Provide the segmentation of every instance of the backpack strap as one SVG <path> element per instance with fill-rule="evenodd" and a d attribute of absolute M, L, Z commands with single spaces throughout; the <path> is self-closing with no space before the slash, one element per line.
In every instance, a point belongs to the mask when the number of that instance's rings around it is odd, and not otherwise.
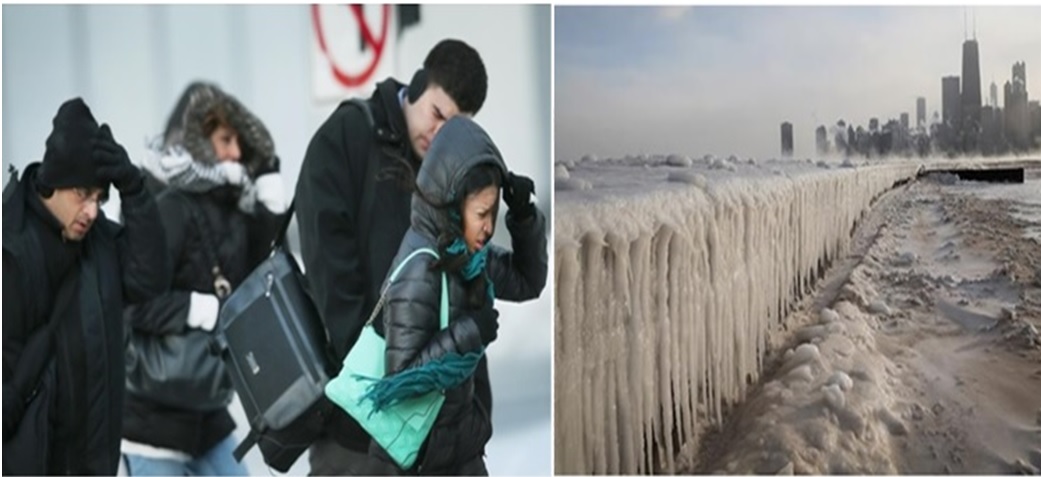
<path fill-rule="evenodd" d="M 369 246 L 369 238 L 366 232 L 371 230 L 372 214 L 378 170 L 380 165 L 379 148 L 374 146 L 376 125 L 372 111 L 367 101 L 359 98 L 351 98 L 341 103 L 341 107 L 354 106 L 361 110 L 374 137 L 366 143 L 366 165 L 364 178 L 362 182 L 362 195 L 359 205 L 357 230 L 362 231 L 358 238 L 362 245 L 361 250 L 367 251 Z"/>

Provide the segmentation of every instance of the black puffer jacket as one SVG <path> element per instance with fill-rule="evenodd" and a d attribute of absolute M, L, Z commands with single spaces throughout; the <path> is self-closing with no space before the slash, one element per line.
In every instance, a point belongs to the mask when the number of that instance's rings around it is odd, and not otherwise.
<path fill-rule="evenodd" d="M 60 234 L 57 228 L 42 230 L 34 223 L 42 220 L 29 204 L 37 192 L 32 184 L 39 167 L 37 162 L 26 168 L 24 178 L 6 188 L 3 203 L 3 346 L 4 416 L 5 426 L 20 419 L 16 412 L 10 412 L 10 399 L 27 396 L 31 389 L 15 389 L 14 381 L 19 369 L 55 355 L 57 367 L 58 397 L 52 416 L 51 446 L 47 474 L 114 475 L 118 471 L 121 416 L 124 399 L 124 325 L 120 317 L 125 304 L 142 302 L 161 294 L 170 285 L 170 264 L 164 252 L 165 240 L 153 197 L 143 188 L 131 195 L 121 195 L 122 225 L 108 220 L 100 209 L 93 226 L 83 240 L 78 264 L 79 291 L 72 308 L 56 329 L 53 352 L 41 350 L 30 343 L 30 338 L 45 327 L 54 306 L 58 283 L 48 280 L 45 263 L 55 251 L 47 249 L 47 243 L 61 243 L 60 237 L 42 237 L 44 233 Z M 5 460 L 28 457 L 5 455 Z"/>
<path fill-rule="evenodd" d="M 457 273 L 448 273 L 450 312 L 450 326 L 441 331 L 438 312 L 441 294 L 441 273 L 431 269 L 434 257 L 422 253 L 405 264 L 397 279 L 387 287 L 383 330 L 387 345 L 386 362 L 388 375 L 440 357 L 449 352 L 464 353 L 480 348 L 481 341 L 477 326 L 469 316 L 478 310 L 466 310 L 466 291 L 462 276 Z M 439 204 L 458 204 L 462 199 L 458 195 L 467 172 L 480 164 L 493 164 L 506 176 L 507 170 L 501 155 L 488 135 L 472 120 L 458 115 L 444 124 L 431 147 L 417 178 L 417 191 L 412 200 L 411 226 L 400 247 L 392 268 L 415 250 L 426 247 L 437 251 L 437 238 L 443 233 L 458 229 L 458 223 L 453 228 L 447 207 L 436 207 L 426 200 Z M 459 386 L 445 392 L 446 400 L 428 439 L 422 459 L 414 471 L 425 474 L 457 472 L 460 467 L 480 455 L 492 432 L 490 414 L 474 396 L 473 377 Z M 513 239 L 513 252 L 490 244 L 484 272 L 495 286 L 496 296 L 513 301 L 522 301 L 538 297 L 546 283 L 548 257 L 544 214 L 537 212 L 521 224 L 508 213 L 506 223 Z M 380 456 L 383 451 L 374 445 L 374 452 Z"/>
<path fill-rule="evenodd" d="M 152 176 L 149 170 L 149 186 L 160 190 L 157 201 L 165 229 L 169 256 L 173 264 L 174 274 L 171 290 L 142 305 L 128 307 L 125 313 L 136 339 L 161 339 L 164 335 L 189 334 L 195 339 L 209 340 L 210 335 L 188 327 L 188 321 L 192 292 L 215 295 L 213 268 L 216 262 L 234 289 L 267 255 L 284 214 L 274 214 L 258 202 L 252 214 L 244 213 L 238 205 L 242 188 L 230 185 L 220 186 L 201 193 L 188 192 L 191 186 L 163 188 L 164 178 Z M 228 391 L 226 402 L 206 410 L 186 401 L 182 407 L 170 402 L 160 403 L 142 391 L 144 383 L 134 382 L 139 374 L 129 373 L 127 382 L 128 396 L 124 414 L 124 436 L 127 440 L 162 448 L 178 450 L 194 456 L 200 455 L 228 436 L 236 427 L 226 407 L 231 397 L 230 377 L 225 376 L 223 388 Z M 196 83 L 188 88 L 171 117 L 185 122 L 168 128 L 167 137 L 181 138 L 186 149 L 206 155 L 200 162 L 215 160 L 208 138 L 201 137 L 202 129 L 195 126 L 210 108 L 221 107 L 229 112 L 229 119 L 237 129 L 242 155 L 240 161 L 252 178 L 259 174 L 278 172 L 278 164 L 267 130 L 232 97 L 205 83 Z M 219 364 L 221 358 L 215 355 L 211 358 Z M 135 356 L 128 356 L 129 367 Z M 134 353 L 134 347 L 128 347 L 128 353 Z"/>

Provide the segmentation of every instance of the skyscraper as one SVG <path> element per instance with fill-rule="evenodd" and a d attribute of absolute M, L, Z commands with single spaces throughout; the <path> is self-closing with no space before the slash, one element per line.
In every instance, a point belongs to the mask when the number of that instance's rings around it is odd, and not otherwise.
<path fill-rule="evenodd" d="M 990 88 L 990 105 L 995 109 L 999 107 L 998 102 L 998 89 L 997 84 L 992 81 Z"/>
<path fill-rule="evenodd" d="M 926 126 L 926 101 L 924 97 L 918 97 L 916 103 L 916 127 L 922 128 Z"/>
<path fill-rule="evenodd" d="M 1012 80 L 1005 83 L 1005 124 L 1006 136 L 1013 147 L 1019 150 L 1024 150 L 1030 147 L 1029 137 L 1030 133 L 1030 120 L 1028 106 L 1028 96 L 1026 88 L 1025 62 L 1018 62 L 1013 64 L 1012 73 Z"/>
<path fill-rule="evenodd" d="M 964 151 L 976 150 L 981 120 L 981 91 L 978 42 L 973 39 L 963 42 L 961 98 L 961 118 L 962 122 L 963 146 Z"/>
<path fill-rule="evenodd" d="M 942 78 L 942 123 L 955 130 L 959 130 L 961 121 L 960 78 L 957 76 L 948 76 Z"/>
<path fill-rule="evenodd" d="M 909 129 L 909 113 L 904 112 L 900 114 L 900 124 L 904 131 Z"/>
<path fill-rule="evenodd" d="M 828 154 L 830 148 L 828 138 L 827 129 L 823 124 L 817 128 L 815 132 L 816 138 L 816 148 L 818 156 L 822 156 Z"/>
<path fill-rule="evenodd" d="M 783 122 L 781 125 L 781 130 L 782 156 L 787 157 L 791 157 L 793 154 L 793 131 L 792 124 L 788 122 Z"/>

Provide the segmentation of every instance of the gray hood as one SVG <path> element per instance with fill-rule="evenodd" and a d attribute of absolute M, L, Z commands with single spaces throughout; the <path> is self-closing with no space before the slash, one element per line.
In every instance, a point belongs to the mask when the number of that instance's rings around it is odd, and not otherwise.
<path fill-rule="evenodd" d="M 498 167 L 502 175 L 501 183 L 505 183 L 507 168 L 501 154 L 490 137 L 478 124 L 468 117 L 457 115 L 444 124 L 435 137 L 422 163 L 416 181 L 416 191 L 412 198 L 411 224 L 421 233 L 436 241 L 441 234 L 446 233 L 456 237 L 461 236 L 461 225 L 458 219 L 452 219 L 449 215 L 449 210 L 457 210 L 462 197 L 459 197 L 467 172 L 476 166 L 486 163 L 493 164 Z"/>

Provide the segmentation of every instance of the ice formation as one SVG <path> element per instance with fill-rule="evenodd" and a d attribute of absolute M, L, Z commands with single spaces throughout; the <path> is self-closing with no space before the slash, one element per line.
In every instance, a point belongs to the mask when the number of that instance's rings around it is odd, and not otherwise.
<path fill-rule="evenodd" d="M 777 328 L 794 301 L 806 290 L 828 261 L 846 252 L 853 226 L 880 194 L 917 174 L 923 163 L 909 161 L 823 169 L 810 160 L 768 161 L 770 168 L 747 167 L 706 154 L 698 161 L 643 169 L 617 161 L 581 162 L 564 182 L 557 180 L 555 223 L 555 470 L 559 473 L 578 474 L 675 472 L 680 448 L 695 448 L 707 424 L 721 422 L 724 406 L 741 400 L 760 374 L 768 331 Z M 821 331 L 792 352 L 786 381 L 808 383 L 818 378 L 813 359 L 816 343 L 845 329 L 849 311 L 827 309 L 821 313 Z M 817 388 L 833 409 L 840 409 L 857 373 L 843 373 Z M 840 354 L 857 348 L 847 340 L 841 342 Z M 863 422 L 849 421 L 850 428 L 863 429 Z M 589 187 L 572 187 L 573 181 L 581 181 Z"/>

